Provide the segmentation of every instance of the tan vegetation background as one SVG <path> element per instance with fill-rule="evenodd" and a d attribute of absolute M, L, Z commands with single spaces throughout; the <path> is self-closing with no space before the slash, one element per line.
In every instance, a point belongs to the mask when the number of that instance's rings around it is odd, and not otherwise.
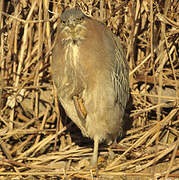
<path fill-rule="evenodd" d="M 20 1 L 12 0 L 0 0 L 0 148 L 0 179 L 127 179 L 179 179 L 179 98 L 179 0 L 80 0 L 50 0 L 24 0 Z M 131 99 L 125 115 L 125 136 L 116 144 L 110 147 L 104 145 L 100 145 L 100 158 L 98 171 L 91 171 L 87 170 L 88 159 L 92 153 L 92 142 L 81 135 L 79 130 L 60 110 L 51 78 L 51 50 L 53 46 L 59 15 L 68 7 L 73 7 L 78 5 L 85 14 L 105 23 L 121 40 L 126 52 L 126 56 L 130 69 L 130 77 Z"/>

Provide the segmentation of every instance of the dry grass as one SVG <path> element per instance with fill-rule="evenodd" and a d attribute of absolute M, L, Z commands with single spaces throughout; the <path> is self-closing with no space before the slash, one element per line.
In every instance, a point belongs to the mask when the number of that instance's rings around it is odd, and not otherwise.
<path fill-rule="evenodd" d="M 100 179 L 179 179 L 179 105 L 179 12 L 179 4 L 177 0 L 160 0 L 156 1 L 152 0 L 125 0 L 92 0 L 88 1 L 68 0 L 62 1 L 50 0 L 27 0 L 19 1 L 13 0 L 9 1 L 1 0 L 0 5 L 0 117 L 0 179 Z M 67 7 L 72 7 L 78 4 L 85 13 L 103 22 L 116 34 L 122 39 L 123 44 L 126 49 L 130 70 L 131 99 L 126 117 L 126 134 L 118 144 L 108 147 L 101 144 L 99 168 L 98 172 L 87 170 L 88 160 L 92 152 L 91 142 L 81 136 L 78 129 L 64 115 L 59 109 L 57 98 L 51 78 L 51 50 L 53 45 L 58 16 Z"/>

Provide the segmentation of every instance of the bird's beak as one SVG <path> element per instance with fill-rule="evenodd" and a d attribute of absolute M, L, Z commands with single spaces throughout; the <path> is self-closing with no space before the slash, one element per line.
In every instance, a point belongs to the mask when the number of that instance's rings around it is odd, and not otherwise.
<path fill-rule="evenodd" d="M 70 24 L 69 27 L 71 30 L 72 31 L 74 31 L 75 27 L 75 25 L 74 24 Z"/>
<path fill-rule="evenodd" d="M 73 20 L 69 20 L 68 24 L 70 29 L 73 31 L 74 30 L 76 25 L 74 21 Z"/>

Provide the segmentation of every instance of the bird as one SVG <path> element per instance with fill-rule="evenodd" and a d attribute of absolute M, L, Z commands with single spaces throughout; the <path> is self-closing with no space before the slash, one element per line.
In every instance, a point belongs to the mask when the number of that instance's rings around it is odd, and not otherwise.
<path fill-rule="evenodd" d="M 92 167 L 97 166 L 98 160 L 98 155 L 99 143 L 104 141 L 108 143 L 114 141 L 123 134 L 123 124 L 125 123 L 123 119 L 126 106 L 129 96 L 129 70 L 124 49 L 119 38 L 108 29 L 105 24 L 86 15 L 78 8 L 74 7 L 74 8 L 67 9 L 60 15 L 60 22 L 57 26 L 57 32 L 52 53 L 52 67 L 51 65 L 52 78 L 56 87 L 58 98 L 65 111 L 67 116 L 74 122 L 81 131 L 84 136 L 91 138 L 94 142 L 93 152 L 90 163 Z"/>

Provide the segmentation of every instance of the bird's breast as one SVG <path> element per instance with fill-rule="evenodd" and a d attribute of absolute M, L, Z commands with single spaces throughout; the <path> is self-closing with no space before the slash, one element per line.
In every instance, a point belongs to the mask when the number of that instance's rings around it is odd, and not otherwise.
<path fill-rule="evenodd" d="M 84 84 L 83 74 L 80 62 L 80 55 L 79 51 L 80 51 L 78 44 L 74 43 L 73 40 L 71 40 L 67 42 L 63 48 L 64 48 L 64 54 L 63 56 L 64 62 L 63 66 L 64 64 L 63 74 L 61 78 L 62 80 L 60 85 L 63 92 L 65 92 L 66 96 L 70 96 L 71 97 L 75 95 L 79 95 L 82 91 L 84 88 L 83 84 Z"/>
<path fill-rule="evenodd" d="M 78 60 L 79 60 L 79 48 L 77 44 L 76 44 L 72 41 L 70 42 L 64 47 L 65 51 L 64 55 L 65 61 L 67 65 L 68 66 L 74 69 L 76 68 Z"/>

